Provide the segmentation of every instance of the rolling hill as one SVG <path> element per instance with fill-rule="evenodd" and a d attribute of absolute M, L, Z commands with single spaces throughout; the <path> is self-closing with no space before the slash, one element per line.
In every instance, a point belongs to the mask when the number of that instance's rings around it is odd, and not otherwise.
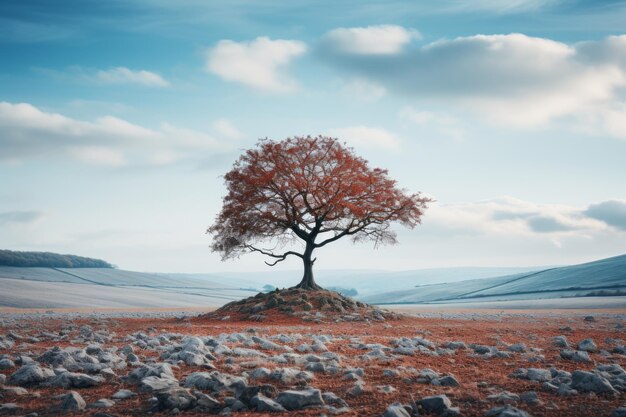
<path fill-rule="evenodd" d="M 369 303 L 380 304 L 441 303 L 504 300 L 514 300 L 571 297 L 605 294 L 626 294 L 626 255 L 614 257 L 577 265 L 552 268 L 491 278 L 470 280 L 454 283 L 423 285 L 399 291 L 393 291 L 362 297 L 361 300 Z"/>

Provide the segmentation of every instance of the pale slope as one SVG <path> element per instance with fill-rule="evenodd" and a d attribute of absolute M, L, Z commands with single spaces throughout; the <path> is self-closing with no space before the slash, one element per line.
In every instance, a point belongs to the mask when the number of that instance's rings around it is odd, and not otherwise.
<path fill-rule="evenodd" d="M 626 255 L 614 257 L 578 265 L 547 269 L 542 271 L 517 274 L 485 279 L 472 280 L 449 284 L 440 284 L 419 286 L 399 291 L 386 292 L 361 298 L 370 303 L 412 303 L 469 301 L 473 299 L 494 300 L 512 300 L 568 297 L 585 294 L 601 290 L 614 291 L 619 290 L 626 291 Z"/>

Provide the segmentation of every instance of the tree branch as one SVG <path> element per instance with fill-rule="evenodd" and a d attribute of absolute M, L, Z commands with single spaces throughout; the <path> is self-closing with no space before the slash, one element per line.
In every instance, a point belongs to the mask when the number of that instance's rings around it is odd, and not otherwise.
<path fill-rule="evenodd" d="M 264 261 L 269 266 L 274 266 L 278 263 L 285 260 L 289 255 L 299 256 L 297 257 L 303 258 L 303 255 L 294 251 L 290 251 L 286 252 L 281 255 L 274 254 L 265 250 L 254 247 L 251 245 L 245 245 L 246 248 L 253 252 L 258 252 L 264 255 L 278 259 L 274 262 L 270 262 Z"/>

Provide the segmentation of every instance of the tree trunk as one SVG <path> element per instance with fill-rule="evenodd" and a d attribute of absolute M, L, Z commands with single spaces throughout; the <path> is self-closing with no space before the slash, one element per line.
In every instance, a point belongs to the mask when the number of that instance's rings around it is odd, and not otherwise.
<path fill-rule="evenodd" d="M 314 260 L 312 260 L 312 253 L 314 248 L 312 244 L 307 244 L 305 251 L 303 255 L 304 273 L 303 277 L 301 281 L 295 288 L 310 290 L 319 290 L 323 288 L 316 284 L 314 279 L 313 272 L 313 266 Z"/>

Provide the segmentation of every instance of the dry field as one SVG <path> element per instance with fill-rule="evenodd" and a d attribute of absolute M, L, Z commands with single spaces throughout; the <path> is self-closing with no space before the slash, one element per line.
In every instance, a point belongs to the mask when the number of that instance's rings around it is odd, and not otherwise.
<path fill-rule="evenodd" d="M 0 391 L 0 414 L 29 415 L 116 415 L 233 413 L 242 416 L 278 415 L 282 413 L 258 410 L 288 408 L 281 415 L 307 415 L 382 416 L 393 402 L 407 406 L 387 411 L 387 416 L 419 415 L 480 416 L 507 403 L 511 406 L 489 415 L 574 416 L 611 416 L 621 406 L 626 406 L 624 395 L 626 357 L 624 347 L 626 316 L 624 310 L 593 312 L 594 321 L 586 320 L 584 312 L 572 310 L 562 312 L 450 311 L 428 312 L 421 310 L 398 320 L 309 323 L 296 317 L 268 316 L 263 323 L 208 320 L 200 316 L 158 313 L 67 313 L 3 312 L 0 316 L 0 360 L 0 372 L 7 377 Z M 114 399 L 119 390 L 131 390 L 130 399 Z M 565 336 L 570 348 L 556 345 L 555 336 Z M 426 397 L 444 394 L 451 403 L 438 399 L 421 402 Z M 78 396 L 59 397 L 74 390 Z"/>

